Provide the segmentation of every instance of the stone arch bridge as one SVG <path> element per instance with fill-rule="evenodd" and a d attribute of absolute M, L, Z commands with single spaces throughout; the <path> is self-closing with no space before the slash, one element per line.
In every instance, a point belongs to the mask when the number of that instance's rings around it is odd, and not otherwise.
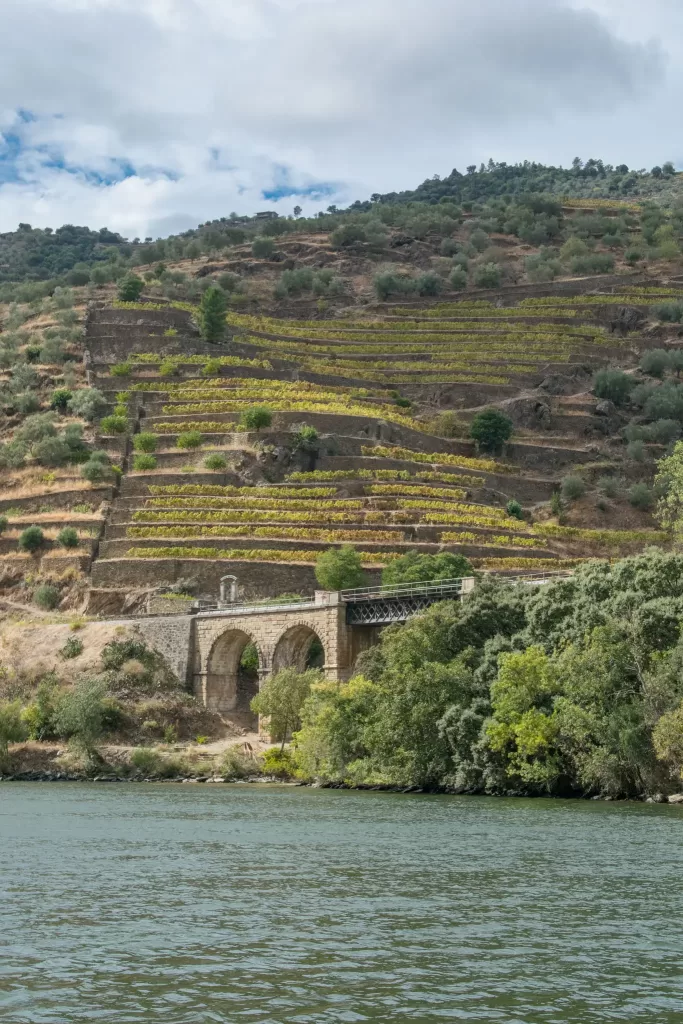
<path fill-rule="evenodd" d="M 191 671 L 194 691 L 207 707 L 220 713 L 229 713 L 245 703 L 240 691 L 240 664 L 246 648 L 253 644 L 258 664 L 258 680 L 253 682 L 254 691 L 271 674 L 289 666 L 304 670 L 313 641 L 318 640 L 324 658 L 323 671 L 329 681 L 344 682 L 351 677 L 358 654 L 377 643 L 381 629 L 390 624 L 403 622 L 436 602 L 447 598 L 459 599 L 474 588 L 475 578 L 437 583 L 381 587 L 335 593 L 317 592 L 314 599 L 285 604 L 239 605 L 226 604 L 211 609 L 199 608 L 193 618 Z M 541 573 L 515 578 L 515 582 L 539 585 L 569 573 Z"/>

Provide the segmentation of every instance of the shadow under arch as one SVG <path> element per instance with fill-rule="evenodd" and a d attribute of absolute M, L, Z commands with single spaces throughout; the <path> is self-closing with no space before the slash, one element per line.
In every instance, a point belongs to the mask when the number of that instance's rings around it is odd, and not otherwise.
<path fill-rule="evenodd" d="M 263 665 L 262 655 L 253 637 L 239 629 L 229 629 L 215 640 L 208 658 L 205 697 L 207 708 L 221 713 L 232 712 L 239 712 L 255 719 L 249 708 L 250 701 L 258 691 L 258 673 Z M 246 649 L 251 646 L 255 648 L 258 660 L 258 668 L 247 671 L 241 664 Z"/>
<path fill-rule="evenodd" d="M 316 631 L 306 624 L 300 623 L 289 628 L 279 638 L 274 648 L 272 669 L 274 673 L 286 668 L 294 668 L 300 671 L 304 671 L 308 668 L 318 668 L 323 669 L 327 660 L 327 656 L 323 642 Z"/>

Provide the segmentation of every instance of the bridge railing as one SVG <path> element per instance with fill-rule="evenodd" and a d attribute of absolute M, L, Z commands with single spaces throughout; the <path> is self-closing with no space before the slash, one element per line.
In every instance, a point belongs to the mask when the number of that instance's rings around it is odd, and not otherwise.
<path fill-rule="evenodd" d="M 341 592 L 340 596 L 342 603 L 354 603 L 384 599 L 423 596 L 435 597 L 441 595 L 445 598 L 466 592 L 473 588 L 476 581 L 476 576 L 434 582 L 403 584 L 346 590 Z M 568 578 L 572 575 L 571 571 L 556 571 L 531 572 L 512 577 L 498 577 L 512 583 L 524 583 L 531 584 L 549 582 L 555 579 Z"/>

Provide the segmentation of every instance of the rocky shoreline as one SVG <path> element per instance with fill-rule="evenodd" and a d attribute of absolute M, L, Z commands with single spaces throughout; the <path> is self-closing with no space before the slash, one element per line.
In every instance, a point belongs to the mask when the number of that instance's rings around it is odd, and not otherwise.
<path fill-rule="evenodd" d="M 255 775 L 242 778 L 215 775 L 181 776 L 168 778 L 139 775 L 95 774 L 68 772 L 30 771 L 0 774 L 0 782 L 67 782 L 155 784 L 221 784 L 242 785 L 265 784 L 303 788 L 354 789 L 366 791 L 406 794 L 441 793 L 447 795 L 464 795 L 424 789 L 420 787 L 359 786 L 351 787 L 341 783 L 308 782 L 274 776 Z M 655 804 L 683 805 L 683 793 L 667 795 L 657 794 L 638 800 L 634 798 L 628 801 Z M 608 802 L 624 802 L 613 797 L 595 795 L 575 798 L 586 800 Z M 529 794 L 517 793 L 501 794 L 507 797 L 522 797 L 531 798 Z M 468 794 L 481 796 L 487 794 Z"/>

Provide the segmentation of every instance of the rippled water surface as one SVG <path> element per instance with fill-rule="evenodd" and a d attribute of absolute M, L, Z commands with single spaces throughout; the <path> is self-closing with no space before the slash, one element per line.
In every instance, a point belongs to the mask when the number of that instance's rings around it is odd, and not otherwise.
<path fill-rule="evenodd" d="M 683 809 L 646 805 L 407 796 L 254 786 L 9 784 L 0 785 L 0 1019 L 4 1022 L 137 1022 L 174 1024 L 391 1021 L 572 1022 L 683 1022 Z"/>

